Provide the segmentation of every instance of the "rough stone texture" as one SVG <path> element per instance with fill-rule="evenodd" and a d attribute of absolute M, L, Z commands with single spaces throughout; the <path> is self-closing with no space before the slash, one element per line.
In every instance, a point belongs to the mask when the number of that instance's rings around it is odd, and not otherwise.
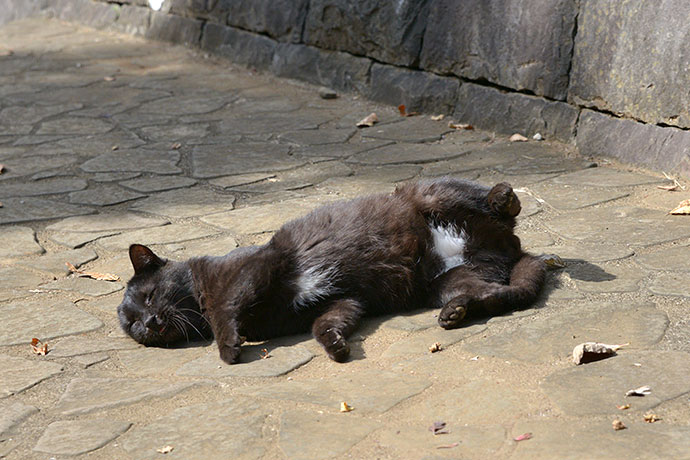
<path fill-rule="evenodd" d="M 338 90 L 364 92 L 371 64 L 369 60 L 346 53 L 334 51 L 328 51 L 304 45 L 290 44 L 279 44 L 276 49 L 270 69 L 275 74 L 281 77 L 301 79 L 319 85 L 326 85 Z"/>
<path fill-rule="evenodd" d="M 690 135 L 688 131 L 670 127 L 663 127 L 639 123 L 634 121 L 615 118 L 596 112 L 584 110 L 579 121 L 576 141 L 578 149 L 582 155 L 611 156 L 626 162 L 647 165 L 667 171 L 678 173 L 686 177 L 690 176 Z"/>
<path fill-rule="evenodd" d="M 590 168 L 558 176 L 545 183 L 543 187 L 547 187 L 550 182 L 572 186 L 577 186 L 577 196 L 584 187 L 591 186 L 607 188 L 636 186 L 636 185 L 659 184 L 666 182 L 663 178 L 637 173 L 618 170 L 607 167 L 597 167 L 595 168 Z"/>
<path fill-rule="evenodd" d="M 173 224 L 165 226 L 148 229 L 143 229 L 125 233 L 119 235 L 103 238 L 98 241 L 98 245 L 106 249 L 114 251 L 122 251 L 127 249 L 131 244 L 135 243 L 147 245 L 158 244 L 166 244 L 182 242 L 206 237 L 219 234 L 217 230 L 205 228 L 192 227 L 184 224 Z"/>
<path fill-rule="evenodd" d="M 80 455 L 101 448 L 128 430 L 132 423 L 108 419 L 90 419 L 86 420 L 59 421 L 50 423 L 32 450 L 39 452 L 64 455 Z"/>
<path fill-rule="evenodd" d="M 176 166 L 180 158 L 179 152 L 170 152 L 143 150 L 118 150 L 118 151 L 106 153 L 87 161 L 81 165 L 81 169 L 87 172 L 147 172 L 159 174 L 176 174 L 181 172 L 180 168 Z"/>
<path fill-rule="evenodd" d="M 353 171 L 350 167 L 340 162 L 334 161 L 329 161 L 316 164 L 310 164 L 296 169 L 278 173 L 273 177 L 266 180 L 250 184 L 227 187 L 229 190 L 241 192 L 272 192 L 282 190 L 297 190 L 318 184 L 330 178 L 337 177 L 348 176 L 352 175 Z"/>
<path fill-rule="evenodd" d="M 8 402 L 0 403 L 0 456 L 7 456 L 9 452 L 13 449 L 16 442 L 17 429 L 25 419 L 38 412 L 37 407 L 16 402 Z"/>
<path fill-rule="evenodd" d="M 111 26 L 115 29 L 130 34 L 141 36 L 144 36 L 150 24 L 150 9 L 127 5 L 121 5 L 120 13 L 116 23 Z"/>
<path fill-rule="evenodd" d="M 19 393 L 58 373 L 62 372 L 63 368 L 61 365 L 55 363 L 43 362 L 36 360 L 28 360 L 4 355 L 0 355 L 0 363 L 4 371 L 0 375 L 0 399 Z"/>
<path fill-rule="evenodd" d="M 653 304 L 632 304 L 622 305 L 607 303 L 598 304 L 596 309 L 588 309 L 584 303 L 577 303 L 576 307 L 542 319 L 537 322 L 527 321 L 511 329 L 464 346 L 472 353 L 487 356 L 496 356 L 506 359 L 515 359 L 528 362 L 550 362 L 567 358 L 578 343 L 594 341 L 612 344 L 631 343 L 631 347 L 639 348 L 656 343 L 663 337 L 669 322 L 666 314 L 654 308 Z"/>
<path fill-rule="evenodd" d="M 530 186 L 530 191 L 534 192 L 542 199 L 551 206 L 560 210 L 579 209 L 604 203 L 629 196 L 629 192 L 600 187 L 591 187 L 579 185 L 564 185 L 560 186 L 552 183 L 565 176 L 558 176 L 554 179 Z M 573 175 L 587 176 L 590 170 L 583 170 L 581 175 L 580 172 L 564 175 L 566 176 Z"/>
<path fill-rule="evenodd" d="M 273 377 L 285 374 L 307 363 L 314 357 L 314 353 L 302 346 L 277 346 L 270 342 L 259 345 L 248 345 L 243 347 L 240 357 L 240 363 L 230 366 L 223 363 L 220 359 L 216 350 L 205 355 L 180 367 L 176 374 L 181 376 L 224 377 L 232 376 L 239 377 Z M 271 358 L 261 359 L 263 348 L 269 350 Z"/>
<path fill-rule="evenodd" d="M 655 124 L 662 123 L 686 128 L 690 127 L 690 95 L 677 89 L 690 85 L 690 78 L 687 73 L 677 71 L 690 65 L 690 57 L 685 46 L 690 27 L 685 19 L 690 13 L 690 6 L 681 0 L 668 0 L 656 5 L 640 0 L 635 0 L 626 4 L 589 2 L 581 5 L 573 60 L 569 95 L 573 103 L 596 108 Z"/>
<path fill-rule="evenodd" d="M 64 415 L 79 415 L 103 409 L 123 406 L 150 399 L 171 397 L 197 384 L 193 383 L 173 383 L 151 380 L 108 378 L 75 378 L 69 384 L 54 408 Z"/>
<path fill-rule="evenodd" d="M 452 112 L 457 98 L 457 94 L 460 84 L 457 79 L 441 77 L 425 72 L 408 70 L 386 65 L 374 64 L 371 69 L 370 84 L 366 94 L 368 98 L 394 106 L 405 105 L 408 112 L 439 113 L 448 114 Z"/>
<path fill-rule="evenodd" d="M 547 378 L 542 385 L 547 395 L 568 415 L 585 416 L 603 414 L 621 414 L 615 405 L 626 403 L 631 405 L 630 411 L 641 412 L 654 407 L 664 401 L 670 400 L 690 391 L 690 381 L 686 378 L 690 369 L 690 354 L 680 352 L 638 351 L 632 352 L 620 352 L 618 356 L 604 360 L 556 372 Z M 651 394 L 641 397 L 625 397 L 626 391 L 645 385 L 651 387 Z M 583 398 L 573 392 L 572 388 L 587 388 L 587 398 Z M 637 367 L 633 363 L 642 364 Z"/>
<path fill-rule="evenodd" d="M 511 435 L 513 437 L 529 432 L 541 442 L 518 442 L 511 458 L 517 460 L 528 460 L 538 458 L 553 458 L 573 460 L 580 458 L 594 458 L 604 460 L 617 460 L 625 458 L 635 458 L 648 455 L 659 458 L 682 458 L 688 455 L 690 428 L 683 426 L 675 426 L 661 423 L 649 424 L 637 419 L 625 422 L 627 430 L 617 431 L 612 430 L 610 420 L 594 421 L 590 419 L 582 419 L 575 422 L 560 420 L 526 420 L 514 425 Z"/>
<path fill-rule="evenodd" d="M 101 321 L 89 314 L 77 308 L 70 302 L 62 300 L 45 299 L 35 297 L 28 300 L 11 302 L 0 307 L 4 319 L 0 326 L 0 345 L 4 346 L 9 345 L 29 343 L 34 336 L 43 340 L 90 331 L 102 326 Z"/>
<path fill-rule="evenodd" d="M 110 214 L 100 214 L 96 216 L 81 216 L 68 218 L 47 226 L 46 230 L 53 232 L 74 233 L 95 233 L 113 231 L 131 230 L 156 227 L 168 224 L 170 222 L 163 218 L 146 216 L 130 213 L 117 212 Z"/>
<path fill-rule="evenodd" d="M 610 243 L 634 246 L 647 246 L 663 242 L 684 238 L 690 236 L 690 229 L 685 222 L 676 219 L 664 212 L 635 207 L 623 206 L 625 207 L 582 209 L 546 222 L 548 228 L 566 238 L 586 243 L 606 244 Z M 665 230 L 659 233 L 660 228 Z"/>
<path fill-rule="evenodd" d="M 4 184 L 0 190 L 0 198 L 23 196 L 31 196 L 48 195 L 81 190 L 87 187 L 87 182 L 81 179 L 73 179 L 69 178 L 63 179 L 57 178 L 25 183 Z"/>
<path fill-rule="evenodd" d="M 0 267 L 0 290 L 7 289 L 16 289 L 27 288 L 33 285 L 41 283 L 45 278 L 44 276 L 40 276 L 30 271 L 13 267 Z"/>
<path fill-rule="evenodd" d="M 636 267 L 628 265 L 615 265 L 607 264 L 597 265 L 586 263 L 567 267 L 566 271 L 575 282 L 577 289 L 584 292 L 599 293 L 624 292 L 634 292 L 638 290 L 640 282 L 646 275 Z"/>
<path fill-rule="evenodd" d="M 143 376 L 155 378 L 161 378 L 161 376 L 174 375 L 175 371 L 185 364 L 208 354 L 216 358 L 215 363 L 209 363 L 209 368 L 215 368 L 226 365 L 218 358 L 217 348 L 210 348 L 206 342 L 197 342 L 184 347 L 178 347 L 166 349 L 162 348 L 144 347 L 140 347 L 136 349 L 119 351 L 118 355 L 120 362 L 126 367 L 129 372 L 138 376 Z M 129 337 L 125 339 L 135 345 L 137 344 Z"/>
<path fill-rule="evenodd" d="M 305 163 L 305 161 L 294 158 L 288 155 L 290 146 L 271 144 L 256 144 L 236 144 L 222 148 L 215 146 L 199 146 L 194 148 L 192 158 L 193 176 L 199 178 L 210 178 L 233 174 L 239 174 L 259 172 L 278 169 L 289 169 Z"/>
<path fill-rule="evenodd" d="M 150 25 L 147 31 L 146 29 L 145 37 L 190 46 L 194 46 L 198 45 L 201 34 L 202 22 L 197 20 L 172 15 L 168 15 L 160 12 L 152 12 Z"/>
<path fill-rule="evenodd" d="M 143 347 L 131 339 L 118 339 L 112 338 L 105 341 L 98 339 L 91 339 L 79 336 L 71 336 L 59 340 L 50 344 L 50 351 L 47 356 L 51 359 L 83 355 L 114 350 L 129 350 Z"/>
<path fill-rule="evenodd" d="M 62 279 L 49 283 L 41 285 L 40 289 L 76 292 L 93 297 L 104 296 L 123 289 L 123 285 L 117 282 L 101 281 L 75 275 L 70 277 Z"/>
<path fill-rule="evenodd" d="M 221 25 L 211 23 L 207 23 L 202 36 L 201 45 L 202 49 L 226 58 L 237 64 L 255 67 L 259 69 L 268 69 L 273 59 L 277 44 L 272 40 L 263 36 Z"/>
<path fill-rule="evenodd" d="M 262 427 L 269 411 L 247 398 L 238 398 L 204 405 L 189 406 L 176 409 L 171 413 L 142 427 L 134 428 L 122 438 L 122 446 L 135 459 L 158 459 L 162 456 L 155 450 L 167 445 L 175 447 L 172 454 L 180 458 L 195 460 L 205 460 L 213 458 L 233 458 L 251 460 L 264 458 L 265 449 L 262 434 Z"/>
<path fill-rule="evenodd" d="M 689 250 L 688 245 L 675 245 L 669 248 L 644 254 L 640 254 L 635 257 L 635 261 L 644 267 L 656 270 L 667 270 L 671 268 L 675 271 L 690 271 L 690 260 L 687 256 Z"/>
<path fill-rule="evenodd" d="M 2 201 L 4 207 L 0 207 L 0 224 L 28 222 L 31 221 L 54 219 L 89 214 L 95 212 L 91 208 L 54 201 L 37 198 L 9 198 Z"/>
<path fill-rule="evenodd" d="M 634 251 L 626 246 L 609 244 L 603 245 L 595 245 L 579 244 L 575 243 L 570 245 L 565 246 L 557 245 L 559 246 L 530 245 L 529 251 L 537 254 L 542 253 L 555 254 L 561 257 L 566 263 L 573 262 L 582 262 L 586 261 L 590 263 L 612 261 L 627 258 L 634 255 Z"/>
<path fill-rule="evenodd" d="M 116 185 L 105 184 L 98 188 L 93 188 L 85 190 L 69 193 L 69 199 L 71 203 L 84 204 L 98 206 L 108 206 L 134 200 L 145 197 L 146 195 L 124 189 Z"/>
<path fill-rule="evenodd" d="M 119 183 L 121 185 L 139 192 L 146 193 L 165 191 L 180 188 L 186 188 L 194 185 L 198 182 L 191 178 L 176 176 L 166 176 L 162 177 L 150 177 L 135 179 Z"/>
<path fill-rule="evenodd" d="M 201 216 L 224 211 L 229 209 L 233 209 L 235 200 L 233 195 L 218 193 L 199 188 L 194 189 L 174 190 L 161 193 L 143 200 L 141 200 L 132 205 L 131 209 L 161 216 L 173 218 L 192 217 Z"/>
<path fill-rule="evenodd" d="M 86 369 L 94 365 L 106 361 L 111 357 L 106 353 L 93 353 L 88 355 L 81 355 L 74 358 L 74 360 L 81 368 Z"/>
<path fill-rule="evenodd" d="M 36 241 L 35 232 L 29 227 L 14 226 L 10 227 L 4 227 L 2 230 L 3 243 L 0 247 L 0 258 L 13 258 L 31 255 L 41 254 L 45 251 L 41 245 Z"/>
<path fill-rule="evenodd" d="M 446 124 L 433 121 L 425 117 L 412 117 L 403 119 L 399 122 L 390 124 L 376 125 L 370 128 L 362 128 L 361 133 L 362 137 L 408 143 L 427 143 L 440 140 L 443 135 L 452 131 Z M 467 151 L 467 148 L 463 149 L 464 146 L 450 145 L 442 145 L 447 150 L 462 150 Z"/>
<path fill-rule="evenodd" d="M 76 250 L 46 254 L 38 258 L 17 262 L 17 265 L 48 273 L 54 276 L 64 276 L 70 273 L 66 263 L 70 263 L 77 268 L 97 258 L 97 254 L 91 249 L 87 248 L 82 248 Z"/>
<path fill-rule="evenodd" d="M 554 99 L 565 100 L 578 4 L 572 0 L 549 1 L 503 0 L 495 2 L 485 2 L 473 0 L 441 0 L 430 3 L 428 24 L 434 25 L 426 28 L 421 56 L 421 67 L 442 74 L 450 73 L 473 80 L 484 79 L 496 84 L 518 90 L 525 90 Z"/>
<path fill-rule="evenodd" d="M 266 35 L 281 41 L 296 42 L 300 41 L 305 19 L 310 0 L 234 0 L 227 3 L 228 14 L 227 19 L 228 25 Z"/>
<path fill-rule="evenodd" d="M 690 297 L 690 292 L 688 288 L 690 280 L 690 275 L 686 273 L 663 273 L 655 276 L 650 283 L 649 290 L 655 294 L 688 297 Z"/>
<path fill-rule="evenodd" d="M 281 415 L 281 424 L 279 444 L 282 450 L 290 460 L 303 460 L 337 458 L 342 457 L 352 446 L 356 444 L 377 428 L 377 424 L 373 421 L 365 419 L 349 414 L 315 414 L 311 412 L 297 411 L 290 411 Z"/>
<path fill-rule="evenodd" d="M 386 362 L 395 362 L 404 361 L 413 356 L 426 355 L 430 355 L 429 348 L 430 345 L 439 342 L 444 349 L 469 337 L 484 331 L 486 327 L 482 325 L 469 325 L 461 328 L 446 331 L 439 327 L 430 328 L 413 336 L 403 338 L 399 341 L 394 343 L 383 352 L 382 357 Z"/>
<path fill-rule="evenodd" d="M 401 402 L 421 392 L 430 386 L 430 382 L 419 377 L 378 370 L 363 370 L 353 374 L 322 379 L 318 381 L 288 381 L 267 386 L 261 396 L 273 399 L 287 400 L 322 405 L 337 410 L 341 401 L 345 401 L 356 409 L 357 413 L 384 413 Z M 244 394 L 250 394 L 257 395 L 249 387 L 238 390 Z"/>
<path fill-rule="evenodd" d="M 346 142 L 353 136 L 356 131 L 352 128 L 348 129 L 334 129 L 323 128 L 315 130 L 302 130 L 284 133 L 279 136 L 279 141 L 299 145 L 307 147 L 311 146 L 332 145 L 341 145 Z M 325 147 L 323 153 L 328 153 L 329 147 Z"/>
<path fill-rule="evenodd" d="M 285 200 L 281 203 L 250 207 L 203 217 L 200 219 L 205 223 L 228 230 L 234 234 L 250 234 L 274 231 L 288 221 L 304 215 L 319 206 L 333 200 L 335 197 L 323 197 L 321 201 L 300 199 Z"/>
<path fill-rule="evenodd" d="M 428 2 L 424 0 L 417 0 L 410 2 L 367 0 L 353 2 L 342 0 L 312 0 L 309 5 L 303 36 L 303 40 L 306 44 L 333 50 L 346 51 L 355 55 L 371 57 L 378 61 L 407 66 L 417 66 L 428 12 Z"/>

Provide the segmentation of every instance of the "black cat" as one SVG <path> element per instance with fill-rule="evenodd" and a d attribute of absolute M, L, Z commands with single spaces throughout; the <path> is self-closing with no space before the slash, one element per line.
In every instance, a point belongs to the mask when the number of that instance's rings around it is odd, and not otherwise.
<path fill-rule="evenodd" d="M 137 341 L 146 345 L 165 345 L 195 337 L 215 337 L 223 362 L 236 363 L 243 338 L 254 341 L 312 330 L 313 335 L 335 361 L 345 361 L 350 353 L 346 339 L 363 315 L 402 311 L 417 307 L 440 307 L 439 324 L 446 329 L 458 327 L 466 316 L 499 314 L 530 304 L 537 296 L 544 282 L 545 266 L 541 260 L 522 251 L 519 238 L 514 235 L 515 218 L 522 208 L 510 185 L 502 183 L 490 188 L 466 181 L 443 179 L 399 186 L 391 195 L 375 195 L 324 206 L 299 219 L 286 223 L 264 246 L 239 248 L 222 257 L 200 257 L 181 262 L 164 260 L 142 245 L 131 245 L 129 253 L 135 271 L 118 311 L 122 328 Z"/>

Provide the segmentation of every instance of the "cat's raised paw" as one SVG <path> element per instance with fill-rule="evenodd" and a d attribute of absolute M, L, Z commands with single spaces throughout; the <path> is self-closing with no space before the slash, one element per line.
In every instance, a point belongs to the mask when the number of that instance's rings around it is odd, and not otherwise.
<path fill-rule="evenodd" d="M 495 212 L 501 215 L 515 217 L 521 212 L 521 205 L 519 200 L 512 188 L 508 183 L 502 182 L 503 183 L 496 184 L 490 191 L 487 198 L 490 206 Z"/>

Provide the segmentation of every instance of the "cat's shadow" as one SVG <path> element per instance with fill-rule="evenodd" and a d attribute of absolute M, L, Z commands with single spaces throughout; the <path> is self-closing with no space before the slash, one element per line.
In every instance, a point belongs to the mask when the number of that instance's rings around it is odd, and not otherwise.
<path fill-rule="evenodd" d="M 564 259 L 566 266 L 564 270 L 571 278 L 571 279 L 588 282 L 600 282 L 611 281 L 617 278 L 614 274 L 609 273 L 599 266 L 581 259 Z"/>

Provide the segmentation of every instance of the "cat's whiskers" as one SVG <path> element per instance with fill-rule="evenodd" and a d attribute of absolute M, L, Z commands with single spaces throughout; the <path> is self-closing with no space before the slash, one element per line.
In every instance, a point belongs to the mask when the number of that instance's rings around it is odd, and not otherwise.
<path fill-rule="evenodd" d="M 188 325 L 197 332 L 200 337 L 202 338 L 204 337 L 202 333 L 183 315 L 179 314 L 175 314 L 174 317 L 180 320 L 184 323 Z"/>

